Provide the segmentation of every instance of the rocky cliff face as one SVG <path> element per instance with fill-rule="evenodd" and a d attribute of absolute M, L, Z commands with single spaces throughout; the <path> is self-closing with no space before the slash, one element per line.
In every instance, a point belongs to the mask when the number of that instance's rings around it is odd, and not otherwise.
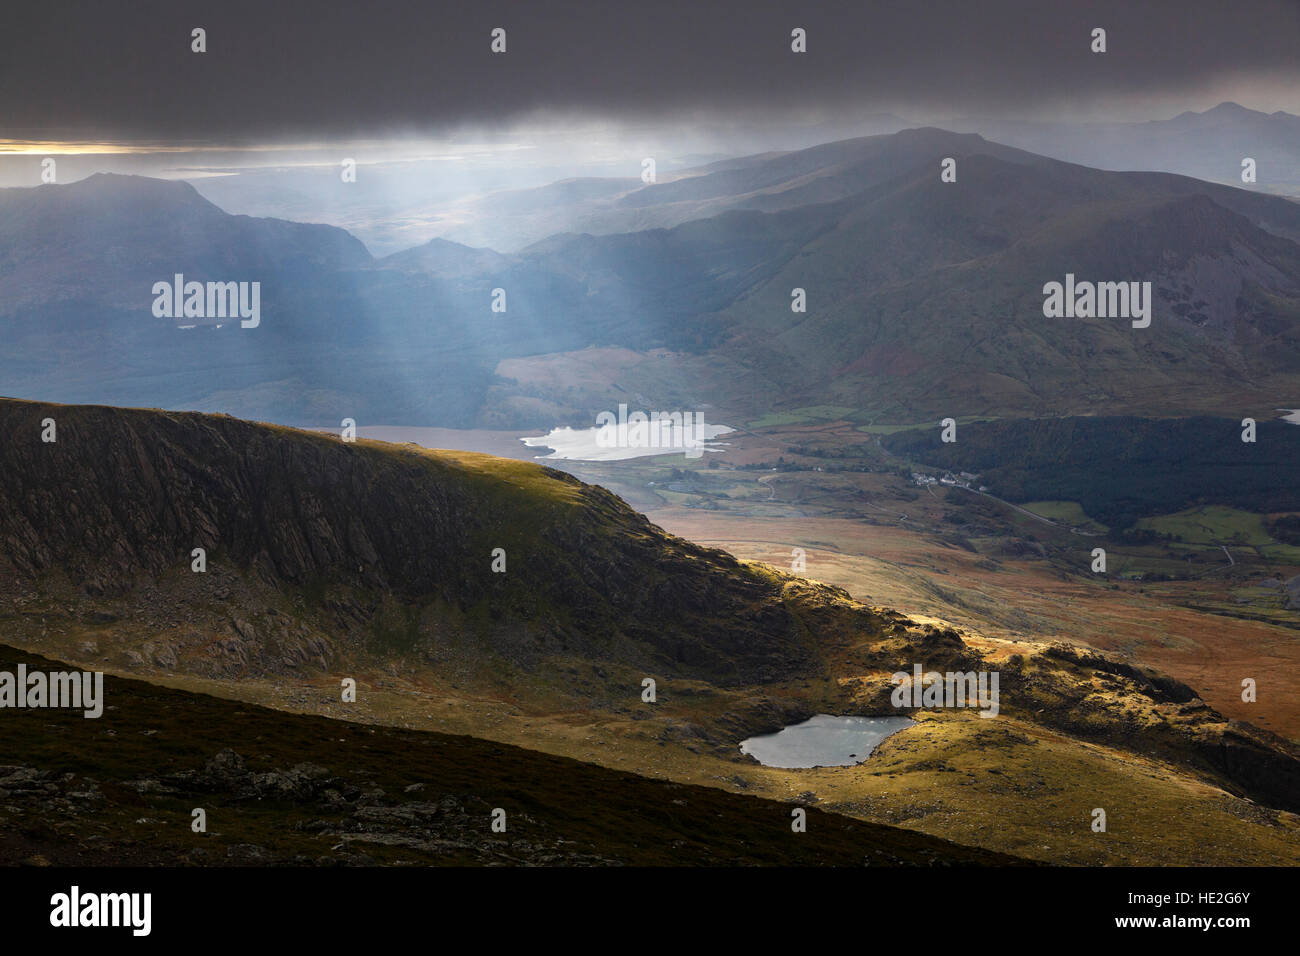
<path fill-rule="evenodd" d="M 208 657 L 275 671 L 279 666 L 267 643 L 278 643 L 293 666 L 338 651 L 339 631 L 411 651 L 446 640 L 473 641 L 520 664 L 556 653 L 655 666 L 724 683 L 760 681 L 810 672 L 820 667 L 807 622 L 841 592 L 741 564 L 724 552 L 703 548 L 665 534 L 608 492 L 551 469 L 493 458 L 339 439 L 216 416 L 2 401 L 0 427 L 9 438 L 0 449 L 0 560 L 19 582 L 62 578 L 83 597 L 140 612 L 142 594 L 171 607 L 199 632 L 203 613 L 229 617 L 215 646 L 194 636 Z M 881 627 L 884 617 L 850 604 L 850 625 L 864 635 Z M 293 595 L 303 615 L 265 614 L 262 605 L 281 594 Z M 196 548 L 206 551 L 207 573 L 192 572 Z M 55 442 L 42 441 L 45 420 L 54 421 Z M 163 656 L 184 657 L 184 647 Z"/>

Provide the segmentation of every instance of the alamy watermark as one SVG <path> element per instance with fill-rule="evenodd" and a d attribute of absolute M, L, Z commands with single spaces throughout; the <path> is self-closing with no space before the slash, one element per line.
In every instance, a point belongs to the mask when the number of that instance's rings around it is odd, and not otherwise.
<path fill-rule="evenodd" d="M 1094 282 L 1086 281 L 1076 282 L 1074 274 L 1067 272 L 1064 283 L 1052 281 L 1043 285 L 1043 315 L 1049 318 L 1129 318 L 1133 328 L 1147 328 L 1151 322 L 1152 297 L 1150 281 Z"/>
<path fill-rule="evenodd" d="M 617 414 L 607 411 L 599 413 L 596 418 L 596 445 L 602 448 L 632 448 L 681 449 L 689 459 L 702 457 L 707 437 L 704 420 L 698 413 L 653 411 L 648 414 L 638 411 L 628 414 L 628 405 L 620 403 Z"/>
<path fill-rule="evenodd" d="M 241 328 L 256 328 L 260 323 L 260 281 L 207 282 L 185 281 L 183 274 L 177 273 L 172 282 L 162 281 L 153 284 L 152 293 L 155 297 L 152 312 L 156 318 L 199 319 L 210 320 L 228 318 L 241 318 Z M 182 325 L 183 329 L 194 325 Z"/>
<path fill-rule="evenodd" d="M 915 664 L 911 674 L 902 671 L 891 674 L 891 683 L 897 685 L 891 695 L 891 702 L 895 708 L 950 708 L 981 707 L 980 718 L 995 718 L 999 711 L 999 687 L 1000 673 L 996 671 L 940 672 L 924 672 L 921 664 Z"/>
<path fill-rule="evenodd" d="M 55 893 L 50 900 L 51 908 L 50 925 L 59 928 L 97 927 L 130 927 L 135 937 L 149 936 L 151 929 L 152 893 L 83 893 L 77 885 L 73 885 L 68 893 Z"/>
<path fill-rule="evenodd" d="M 26 664 L 19 664 L 16 672 L 0 671 L 0 708 L 60 708 L 83 709 L 85 719 L 99 718 L 103 712 L 103 672 L 90 672 L 80 671 L 56 672 L 28 671 Z"/>

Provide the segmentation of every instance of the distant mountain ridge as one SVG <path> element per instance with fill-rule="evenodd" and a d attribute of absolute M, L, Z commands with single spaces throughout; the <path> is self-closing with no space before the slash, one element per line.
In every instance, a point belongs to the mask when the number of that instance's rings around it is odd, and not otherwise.
<path fill-rule="evenodd" d="M 110 174 L 98 174 L 67 185 L 0 189 L 0 315 L 59 301 L 85 301 L 115 308 L 133 308 L 152 299 L 148 290 L 154 280 L 166 279 L 192 261 L 222 272 L 204 278 L 256 280 L 262 274 L 341 270 L 365 267 L 372 259 L 365 247 L 348 233 L 335 227 L 229 215 L 199 195 L 189 183 Z"/>
<path fill-rule="evenodd" d="M 1230 101 L 1201 112 L 1186 111 L 1170 119 L 1128 123 L 1090 123 L 1012 122 L 983 118 L 956 120 L 945 125 L 955 130 L 979 132 L 991 138 L 1032 152 L 1102 169 L 1167 171 L 1210 181 L 1241 185 L 1242 160 L 1248 156 L 1257 162 L 1257 184 L 1247 188 L 1300 197 L 1300 117 L 1281 111 L 1268 113 L 1250 109 Z"/>
<path fill-rule="evenodd" d="M 708 354 L 734 388 L 711 393 L 712 400 L 743 406 L 749 393 L 769 397 L 749 410 L 831 404 L 909 422 L 942 415 L 1086 413 L 1117 408 L 1174 413 L 1192 408 L 1268 403 L 1294 390 L 1300 370 L 1300 205 L 1278 198 L 1161 173 L 1111 173 L 1047 159 L 937 130 L 911 130 L 876 141 L 837 145 L 866 154 L 846 178 L 839 156 L 822 176 L 790 185 L 789 191 L 746 192 L 738 202 L 774 206 L 803 189 L 836 192 L 850 183 L 866 187 L 841 198 L 761 214 L 740 209 L 657 233 L 599 237 L 554 237 L 527 250 L 555 264 L 601 262 L 634 271 L 640 259 L 620 253 L 640 236 L 658 236 L 664 259 L 702 240 L 739 250 L 746 234 L 788 243 L 789 255 L 745 276 L 744 293 L 699 321 L 721 338 Z M 1150 281 L 1155 298 L 1156 322 L 1145 338 L 1119 322 L 1048 320 L 1043 315 L 1043 286 L 1069 273 L 1095 281 Z M 710 176 L 652 187 L 664 195 L 721 193 Z M 783 156 L 758 158 L 738 189 L 774 181 L 769 165 L 791 163 Z M 622 370 L 619 383 L 645 391 L 659 374 L 647 367 L 645 380 Z M 956 160 L 957 182 L 940 182 L 940 161 Z M 791 313 L 793 289 L 805 289 L 807 313 Z M 734 169 L 716 175 L 737 181 Z"/>
<path fill-rule="evenodd" d="M 511 255 L 439 240 L 376 261 L 343 230 L 226 215 L 184 185 L 113 176 L 0 194 L 0 320 L 9 330 L 9 350 L 0 359 L 0 391 L 21 396 L 218 410 L 293 423 L 334 423 L 347 416 L 371 423 L 507 427 L 579 424 L 639 393 L 661 407 L 719 406 L 754 418 L 773 408 L 836 404 L 889 420 L 917 421 L 945 415 L 1235 412 L 1283 404 L 1300 386 L 1300 203 L 1169 174 L 1106 172 L 1038 156 L 967 134 L 915 129 L 708 166 L 695 175 L 603 196 L 596 219 L 670 224 L 636 231 L 553 235 Z M 151 283 L 177 273 L 198 280 L 262 279 L 263 321 L 260 328 L 179 331 L 149 313 Z M 1150 329 L 1133 331 L 1124 321 L 1045 319 L 1042 289 L 1070 273 L 1086 281 L 1151 282 L 1155 317 Z M 601 380 L 565 381 L 560 389 L 497 375 L 502 360 L 565 354 L 594 346 L 637 350 L 647 358 Z M 807 312 L 790 311 L 794 289 L 805 289 Z M 941 181 L 940 162 L 956 163 L 956 182 Z"/>

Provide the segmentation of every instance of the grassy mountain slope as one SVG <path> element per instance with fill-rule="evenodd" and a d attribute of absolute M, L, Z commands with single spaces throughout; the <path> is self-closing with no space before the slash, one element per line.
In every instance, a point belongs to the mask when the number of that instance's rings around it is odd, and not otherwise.
<path fill-rule="evenodd" d="M 554 236 L 525 250 L 529 257 L 613 299 L 633 288 L 644 311 L 681 313 L 673 363 L 650 355 L 639 365 L 544 396 L 569 406 L 576 421 L 609 404 L 621 388 L 667 403 L 713 402 L 741 415 L 830 403 L 891 421 L 916 421 L 938 416 L 1088 413 L 1100 407 L 1162 413 L 1265 407 L 1296 386 L 1300 370 L 1300 204 L 1260 193 L 1162 173 L 1107 172 L 1039 157 L 968 135 L 921 129 L 743 161 L 698 176 L 642 188 L 619 202 L 685 216 L 726 209 L 664 230 L 617 235 Z M 1043 285 L 1070 273 L 1080 281 L 1151 282 L 1152 328 L 1135 331 L 1125 319 L 1048 319 L 1043 316 Z M 957 160 L 957 182 L 940 181 L 940 161 Z M 807 313 L 791 313 L 791 290 L 806 290 Z M 543 358 L 537 365 L 566 380 L 561 359 Z"/>

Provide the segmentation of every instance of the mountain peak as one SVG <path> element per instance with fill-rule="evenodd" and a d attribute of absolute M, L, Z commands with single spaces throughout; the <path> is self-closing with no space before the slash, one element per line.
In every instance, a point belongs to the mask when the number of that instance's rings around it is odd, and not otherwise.
<path fill-rule="evenodd" d="M 54 193 L 43 192 L 48 186 L 38 188 L 36 196 L 61 196 L 92 208 L 103 210 L 160 210 L 172 208 L 208 215 L 225 215 L 224 211 L 204 197 L 187 181 L 163 179 L 145 176 L 99 172 L 77 181 L 58 185 Z"/>
<path fill-rule="evenodd" d="M 1233 101 L 1224 101 L 1209 109 L 1199 112 L 1188 110 L 1167 121 L 1156 120 L 1148 121 L 1144 125 L 1158 128 L 1165 122 L 1184 124 L 1194 124 L 1209 120 L 1221 120 L 1235 121 L 1268 118 L 1268 114 L 1245 107 Z"/>
<path fill-rule="evenodd" d="M 182 180 L 170 180 L 138 175 L 103 172 L 97 172 L 83 179 L 67 184 L 68 187 L 87 192 L 124 194 L 135 198 L 147 195 L 183 199 L 200 202 L 206 205 L 213 205 L 203 198 L 189 182 Z"/>
<path fill-rule="evenodd" d="M 1206 114 L 1237 114 L 1237 115 L 1256 112 L 1245 107 L 1233 101 L 1224 101 L 1209 110 L 1205 111 Z"/>

